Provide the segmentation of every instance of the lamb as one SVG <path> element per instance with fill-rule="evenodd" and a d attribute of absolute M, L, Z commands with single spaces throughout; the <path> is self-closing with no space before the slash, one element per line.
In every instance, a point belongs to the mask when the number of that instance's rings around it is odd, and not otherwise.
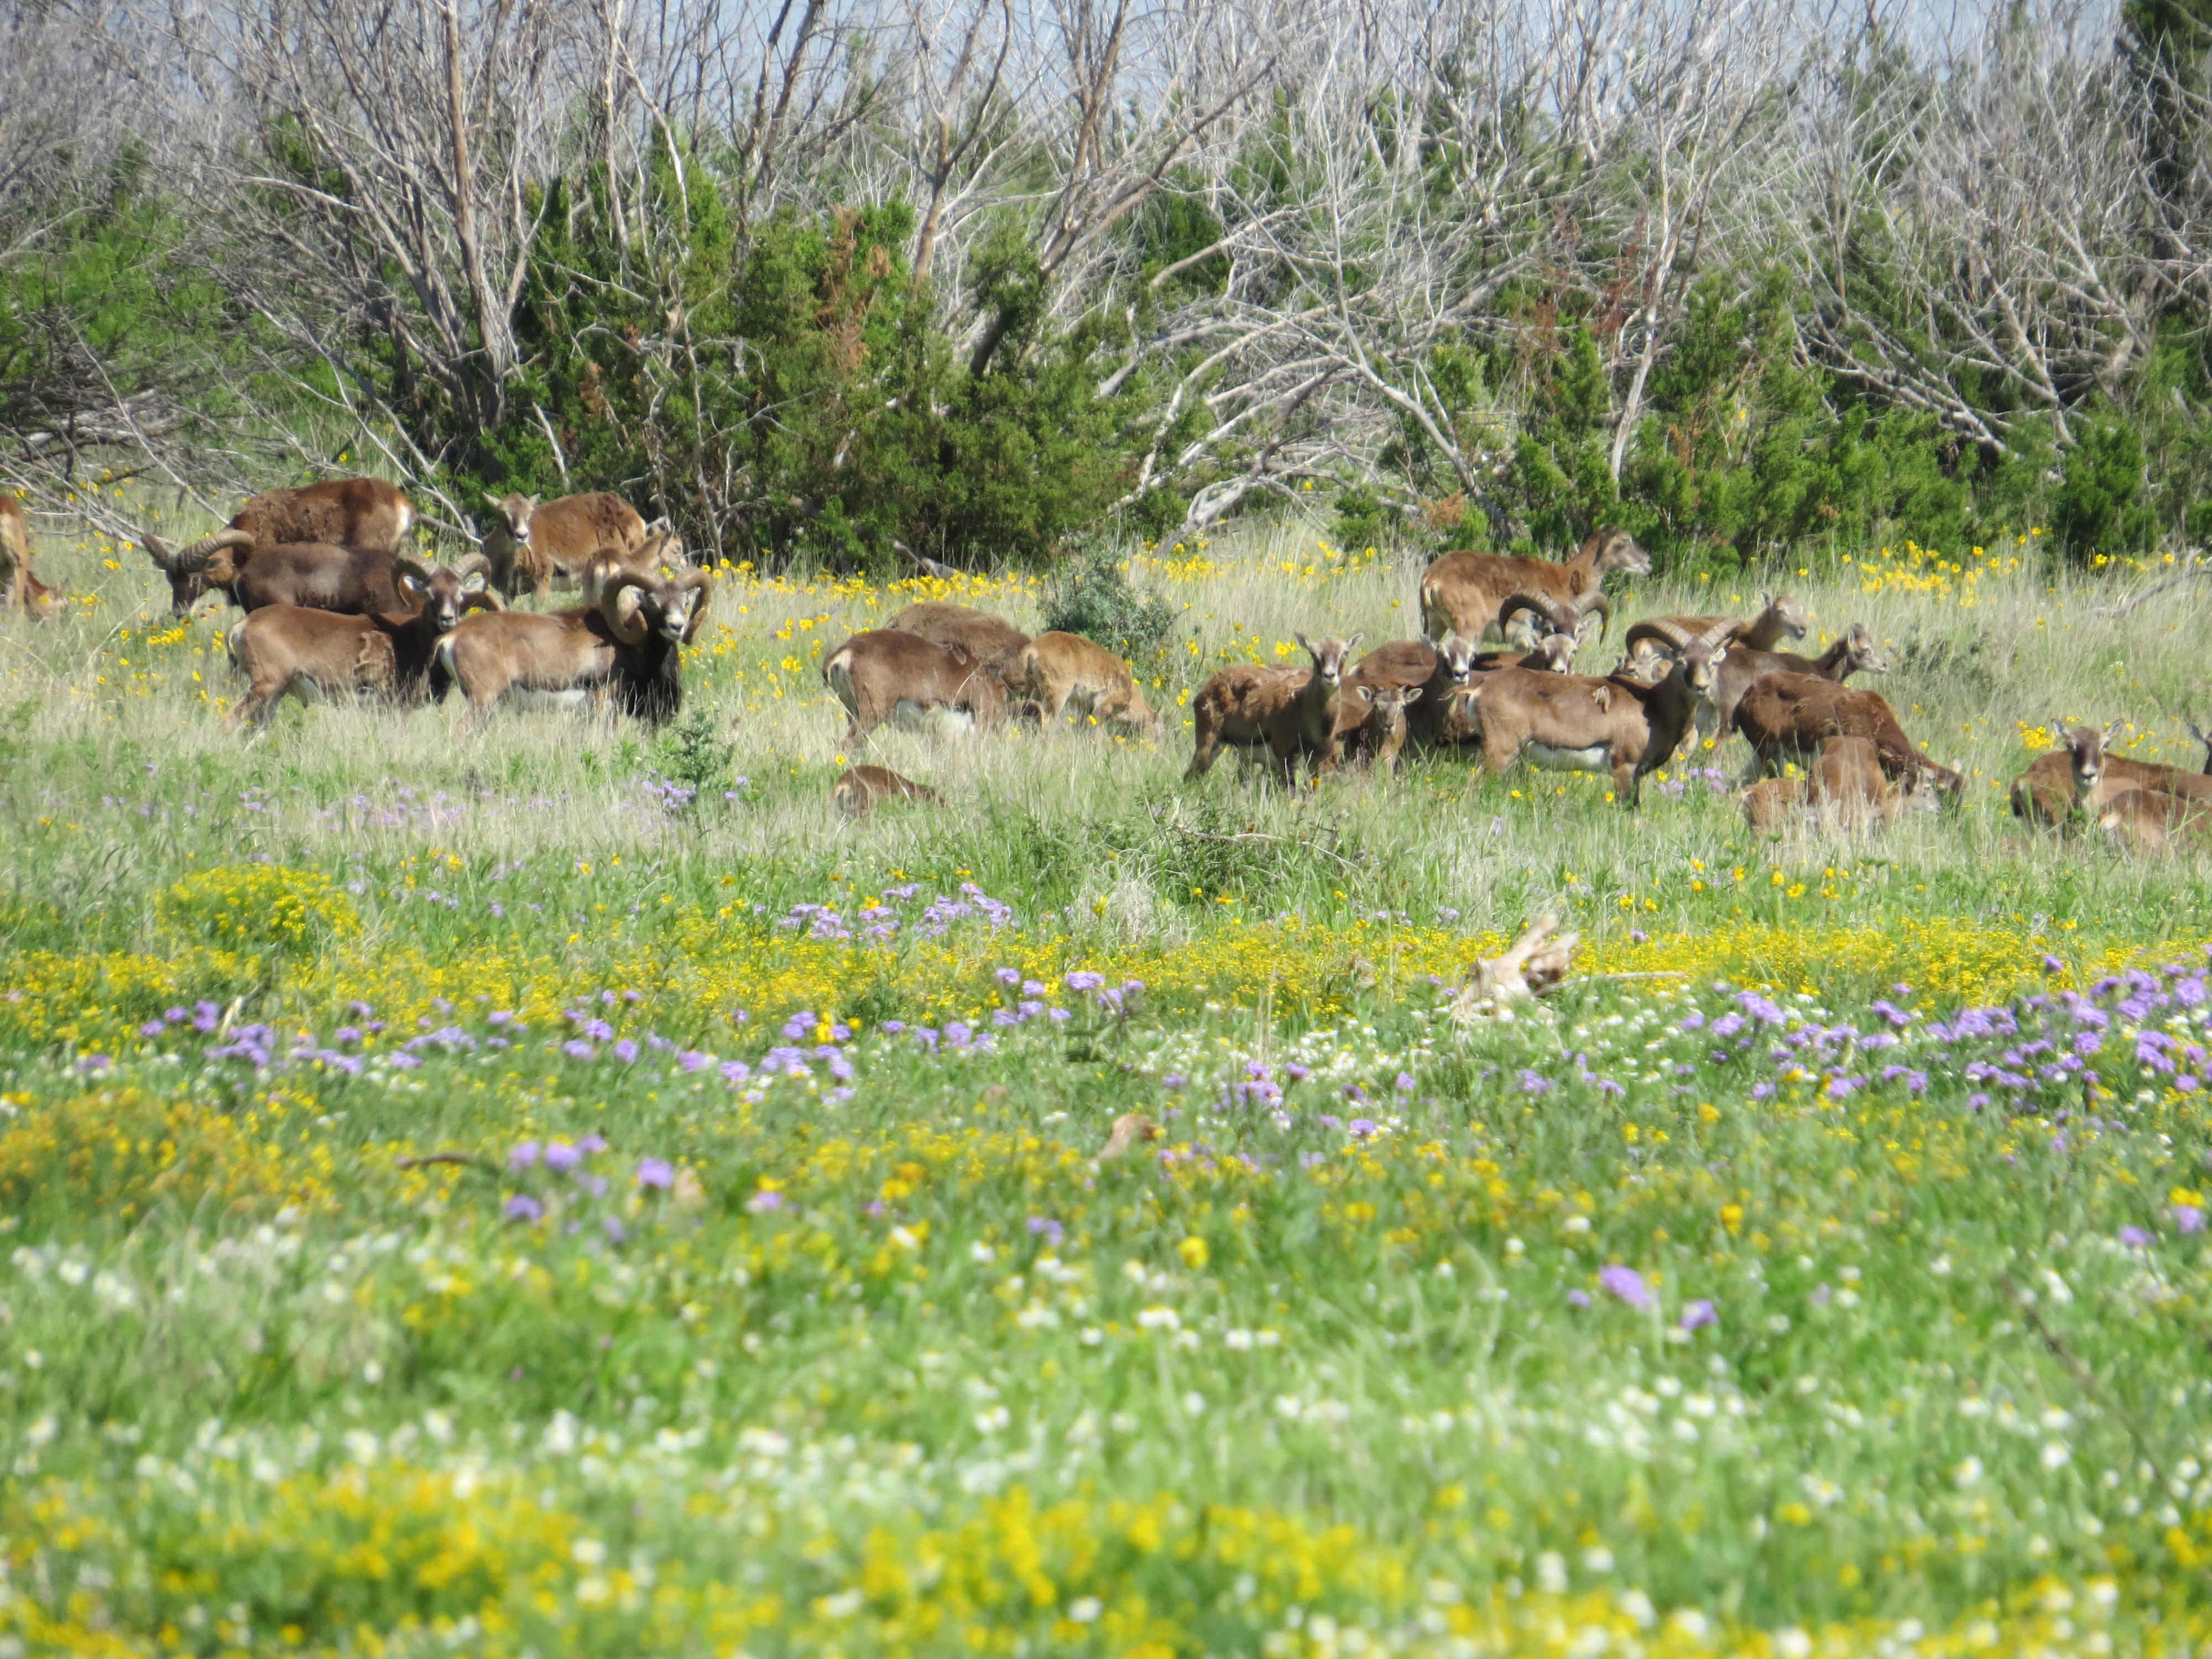
<path fill-rule="evenodd" d="M 1337 719 L 1330 744 L 1317 769 L 1325 773 L 1345 764 L 1370 766 L 1386 773 L 1394 771 L 1408 734 L 1407 708 L 1419 704 L 1424 697 L 1423 687 L 1391 684 L 1370 685 L 1346 680 L 1340 689 Z"/>
<path fill-rule="evenodd" d="M 890 800 L 901 800 L 933 806 L 942 806 L 944 799 L 935 791 L 879 765 L 863 765 L 848 769 L 837 779 L 832 789 L 832 802 L 840 811 L 853 817 L 865 817 L 878 805 Z"/>

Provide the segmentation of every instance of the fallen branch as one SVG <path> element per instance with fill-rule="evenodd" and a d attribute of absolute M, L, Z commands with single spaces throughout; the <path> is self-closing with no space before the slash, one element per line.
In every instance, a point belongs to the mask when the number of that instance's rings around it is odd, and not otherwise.
<path fill-rule="evenodd" d="M 1454 996 L 1449 1010 L 1454 1021 L 1464 1024 L 1483 1016 L 1502 1014 L 1514 1003 L 1547 994 L 1565 980 L 1580 934 L 1571 933 L 1553 938 L 1559 918 L 1548 914 L 1525 930 L 1516 941 L 1498 957 L 1478 962 L 1472 980 Z"/>
<path fill-rule="evenodd" d="M 2092 608 L 2088 614 L 2100 617 L 2116 617 L 2126 616 L 2160 595 L 2186 585 L 2195 578 L 2212 576 L 2212 568 L 2200 563 L 2197 554 L 2191 553 L 2175 574 L 2162 580 L 2130 599 L 2117 605 Z"/>

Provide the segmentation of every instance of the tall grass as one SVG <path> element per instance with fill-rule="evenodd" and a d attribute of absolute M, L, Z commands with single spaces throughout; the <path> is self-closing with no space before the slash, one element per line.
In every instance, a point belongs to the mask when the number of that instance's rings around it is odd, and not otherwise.
<path fill-rule="evenodd" d="M 0 1654 L 500 1654 L 1737 1655 L 2190 1652 L 2212 1636 L 2212 1395 L 2206 1387 L 2204 868 L 2015 825 L 2002 789 L 2056 716 L 2136 720 L 2125 749 L 2182 762 L 2203 605 L 2193 588 L 2113 617 L 2130 585 L 2054 581 L 2021 549 L 1936 561 L 1907 550 L 1789 575 L 1825 637 L 1864 620 L 1899 660 L 1883 687 L 1917 738 L 1972 780 L 1961 810 L 1881 836 L 1752 836 L 1725 787 L 1740 753 L 1699 754 L 1626 812 L 1598 778 L 1484 775 L 1455 755 L 1292 794 L 1231 764 L 1186 786 L 1188 694 L 1224 659 L 1289 660 L 1291 632 L 1410 633 L 1415 567 L 1277 527 L 1131 559 L 1183 620 L 1147 678 L 1170 723 L 1158 742 L 1073 729 L 945 742 L 887 732 L 871 750 L 949 799 L 848 823 L 829 808 L 843 724 L 816 666 L 845 634 L 943 589 L 721 575 L 712 625 L 686 664 L 689 735 L 533 711 L 288 706 L 264 739 L 228 730 L 220 611 L 174 626 L 154 573 L 97 537 L 44 538 L 40 568 L 76 595 L 60 623 L 0 629 Z M 1587 936 L 1570 986 L 1510 1020 L 1459 1020 L 1450 996 L 1475 958 L 1544 909 Z M 1753 592 L 1639 590 L 1624 611 L 1753 606 Z M 1036 589 L 987 580 L 951 592 L 1031 623 Z M 1161 1133 L 1105 1158 L 1124 1114 Z"/>

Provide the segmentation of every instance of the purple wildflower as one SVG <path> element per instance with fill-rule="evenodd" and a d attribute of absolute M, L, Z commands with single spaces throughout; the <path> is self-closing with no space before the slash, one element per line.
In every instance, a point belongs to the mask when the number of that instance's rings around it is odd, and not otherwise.
<path fill-rule="evenodd" d="M 784 1206 L 784 1196 L 781 1192 L 771 1188 L 763 1188 L 757 1192 L 747 1202 L 747 1209 L 755 1214 L 764 1214 L 776 1212 Z"/>
<path fill-rule="evenodd" d="M 636 1183 L 642 1188 L 665 1190 L 672 1186 L 674 1169 L 666 1159 L 649 1158 L 640 1160 L 636 1171 Z"/>
<path fill-rule="evenodd" d="M 1653 1305 L 1652 1297 L 1641 1273 L 1635 1269 L 1619 1264 L 1611 1264 L 1600 1270 L 1599 1279 L 1601 1288 L 1628 1304 L 1641 1310 L 1649 1310 Z"/>
<path fill-rule="evenodd" d="M 1587 1309 L 1593 1305 L 1592 1297 L 1585 1291 L 1577 1288 L 1569 1290 L 1566 1293 L 1565 1298 L 1569 1304 L 1578 1309 Z"/>
<path fill-rule="evenodd" d="M 1691 1302 L 1685 1306 L 1680 1318 L 1680 1328 L 1686 1332 L 1692 1332 L 1706 1326 L 1716 1326 L 1719 1323 L 1714 1303 L 1709 1299 L 1700 1298 Z"/>
<path fill-rule="evenodd" d="M 566 1173 L 576 1168 L 581 1161 L 582 1155 L 573 1143 L 563 1140 L 549 1143 L 544 1149 L 544 1162 L 548 1169 L 557 1173 Z"/>
<path fill-rule="evenodd" d="M 538 1200 L 526 1194 L 515 1194 L 507 1200 L 503 1207 L 503 1213 L 506 1218 L 511 1221 L 535 1222 L 542 1218 L 544 1208 Z"/>
<path fill-rule="evenodd" d="M 509 1158 L 510 1168 L 518 1170 L 530 1167 L 538 1161 L 541 1151 L 539 1144 L 533 1140 L 518 1143 L 511 1152 Z"/>

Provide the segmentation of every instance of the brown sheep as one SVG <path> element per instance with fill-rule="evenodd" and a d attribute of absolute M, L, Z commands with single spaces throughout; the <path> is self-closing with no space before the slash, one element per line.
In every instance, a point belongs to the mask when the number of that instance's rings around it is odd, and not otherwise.
<path fill-rule="evenodd" d="M 356 477 L 328 480 L 301 488 L 265 491 L 246 501 L 223 530 L 174 550 L 156 537 L 143 537 L 144 547 L 171 583 L 173 614 L 183 617 L 211 587 L 204 573 L 211 557 L 228 549 L 237 565 L 259 548 L 319 543 L 390 554 L 398 550 L 415 525 L 416 511 L 404 491 L 381 480 Z"/>
<path fill-rule="evenodd" d="M 832 788 L 832 802 L 840 811 L 854 817 L 864 817 L 880 804 L 890 800 L 901 800 L 932 806 L 942 806 L 944 799 L 935 791 L 884 767 L 870 764 L 852 768 L 840 775 Z"/>
<path fill-rule="evenodd" d="M 971 654 L 899 629 L 865 631 L 848 639 L 824 659 L 821 674 L 849 716 L 844 741 L 853 745 L 865 743 L 875 729 L 887 721 L 915 729 L 988 730 L 1003 722 L 1007 710 L 1000 684 Z"/>
<path fill-rule="evenodd" d="M 1501 610 L 1516 595 L 1525 592 L 1569 604 L 1601 585 L 1605 575 L 1614 569 L 1636 575 L 1650 573 L 1650 556 L 1626 531 L 1604 526 L 1592 534 L 1572 558 L 1563 562 L 1468 551 L 1446 553 L 1431 564 L 1422 577 L 1419 592 L 1424 626 L 1431 638 L 1455 633 L 1477 641 L 1502 635 Z"/>
<path fill-rule="evenodd" d="M 1317 762 L 1329 756 L 1335 730 L 1339 690 L 1350 649 L 1358 641 L 1326 637 L 1316 646 L 1300 633 L 1295 636 L 1314 661 L 1310 671 L 1234 663 L 1212 675 L 1193 700 L 1194 748 L 1185 781 L 1205 775 L 1224 745 L 1245 750 L 1268 750 L 1286 782 L 1294 781 L 1298 761 Z"/>
<path fill-rule="evenodd" d="M 1147 706 L 1127 664 L 1107 649 L 1077 635 L 1055 631 L 1042 635 L 1025 647 L 1018 690 L 1037 704 L 1042 720 L 1056 721 L 1069 709 L 1098 725 L 1115 720 L 1139 730 L 1152 730 L 1160 724 L 1159 716 Z"/>

